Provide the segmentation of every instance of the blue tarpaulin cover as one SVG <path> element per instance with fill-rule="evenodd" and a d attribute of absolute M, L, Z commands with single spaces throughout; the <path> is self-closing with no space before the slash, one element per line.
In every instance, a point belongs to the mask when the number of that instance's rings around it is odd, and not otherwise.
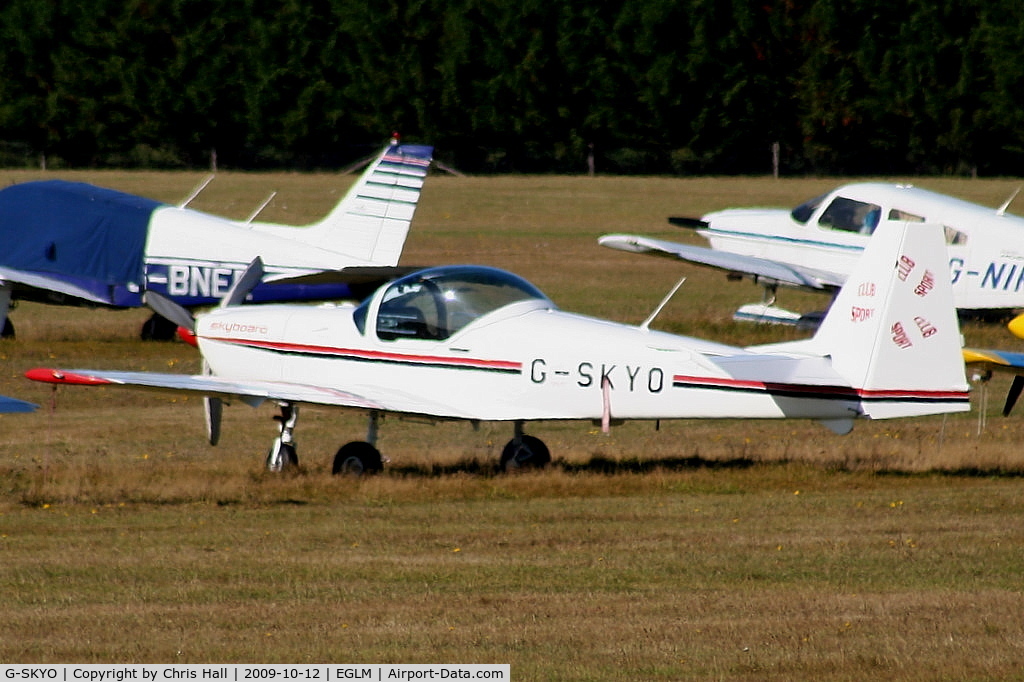
<path fill-rule="evenodd" d="M 111 297 L 111 287 L 144 284 L 144 251 L 151 214 L 164 203 L 88 184 L 58 180 L 17 183 L 0 191 L 0 265 L 22 271 L 50 274 L 75 283 L 102 297 Z"/>

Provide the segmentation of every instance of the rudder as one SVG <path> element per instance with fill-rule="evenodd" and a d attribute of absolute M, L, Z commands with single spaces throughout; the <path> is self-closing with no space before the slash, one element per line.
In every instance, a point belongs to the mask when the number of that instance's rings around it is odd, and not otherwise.
<path fill-rule="evenodd" d="M 967 385 L 961 353 L 962 344 L 949 275 L 947 250 L 940 225 L 886 221 L 879 226 L 854 269 L 834 301 L 811 343 L 819 352 L 831 356 L 833 367 L 861 393 L 864 417 L 886 418 L 936 413 L 936 403 L 950 402 L 948 411 L 968 410 Z"/>
<path fill-rule="evenodd" d="M 433 147 L 392 143 L 384 149 L 371 163 L 330 213 L 320 221 L 296 231 L 291 227 L 268 224 L 252 224 L 253 229 L 289 237 L 313 246 L 348 256 L 356 264 L 391 266 L 398 263 L 432 158 Z"/>

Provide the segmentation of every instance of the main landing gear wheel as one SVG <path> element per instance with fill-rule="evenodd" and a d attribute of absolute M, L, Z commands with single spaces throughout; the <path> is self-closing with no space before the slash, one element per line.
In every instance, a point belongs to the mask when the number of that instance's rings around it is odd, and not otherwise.
<path fill-rule="evenodd" d="M 176 335 L 178 325 L 158 314 L 155 313 L 143 323 L 140 334 L 141 339 L 145 341 L 169 341 L 174 339 Z"/>
<path fill-rule="evenodd" d="M 280 438 L 276 438 L 268 453 L 266 461 L 266 467 L 268 471 L 275 472 L 281 472 L 298 466 L 298 461 L 296 449 L 294 445 L 289 443 L 282 443 Z"/>
<path fill-rule="evenodd" d="M 500 469 L 507 472 L 517 470 L 535 468 L 542 468 L 551 462 L 550 452 L 545 444 L 538 438 L 527 435 L 513 437 L 504 448 L 500 458 Z"/>
<path fill-rule="evenodd" d="M 380 452 L 370 443 L 362 441 L 355 441 L 343 445 L 337 452 L 333 462 L 332 475 L 349 475 L 356 476 L 367 474 L 377 473 L 383 470 L 383 461 Z"/>

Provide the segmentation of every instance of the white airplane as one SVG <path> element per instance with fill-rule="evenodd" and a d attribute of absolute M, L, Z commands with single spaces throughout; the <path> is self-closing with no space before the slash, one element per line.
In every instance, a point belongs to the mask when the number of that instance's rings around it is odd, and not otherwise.
<path fill-rule="evenodd" d="M 220 399 L 238 399 L 253 406 L 271 400 L 280 406 L 280 430 L 266 461 L 272 471 L 297 463 L 293 434 L 300 403 L 355 408 L 369 414 L 368 438 L 340 447 L 333 461 L 333 472 L 380 470 L 383 461 L 375 445 L 379 415 L 389 412 L 445 420 L 510 422 L 514 435 L 500 457 L 504 469 L 550 461 L 544 442 L 523 433 L 524 422 L 548 420 L 593 420 L 606 428 L 622 419 L 818 419 L 838 434 L 850 431 L 856 418 L 885 419 L 969 410 L 969 398 L 950 284 L 941 274 L 947 262 L 940 226 L 884 222 L 814 336 L 806 340 L 742 348 L 650 330 L 652 317 L 637 327 L 562 312 L 533 285 L 508 272 L 480 266 L 444 266 L 416 272 L 385 285 L 359 305 L 234 305 L 244 299 L 245 280 L 259 278 L 258 267 L 245 276 L 221 307 L 181 324 L 191 326 L 207 372 L 199 375 L 78 369 L 32 369 L 25 376 L 53 384 L 120 386 L 188 392 L 207 396 L 208 435 L 211 442 L 219 440 Z"/>
<path fill-rule="evenodd" d="M 399 144 L 394 139 L 372 162 L 331 212 L 319 222 L 301 227 L 253 221 L 258 211 L 246 221 L 236 221 L 177 206 L 83 183 L 54 180 L 15 184 L 0 191 L 0 237 L 5 245 L 0 256 L 0 324 L 10 336 L 14 333 L 6 318 L 11 301 L 22 299 L 69 305 L 141 307 L 145 292 L 158 292 L 187 307 L 215 304 L 255 257 L 262 256 L 266 264 L 265 283 L 285 278 L 297 283 L 290 286 L 257 286 L 250 295 L 255 301 L 326 300 L 352 296 L 350 288 L 367 279 L 382 280 L 373 267 L 397 265 L 432 157 L 432 147 Z M 349 268 L 349 282 L 328 284 L 295 280 L 296 276 Z M 155 316 L 143 329 L 143 338 L 170 338 L 176 327 Z"/>
<path fill-rule="evenodd" d="M 997 210 L 912 186 L 878 183 L 858 183 L 843 186 L 791 209 L 730 209 L 709 213 L 700 219 L 670 218 L 672 224 L 694 228 L 711 243 L 709 248 L 625 234 L 605 235 L 598 240 L 602 245 L 626 251 L 673 257 L 726 270 L 734 278 L 749 276 L 767 289 L 763 303 L 744 306 L 736 312 L 737 319 L 800 324 L 801 315 L 774 306 L 776 289 L 781 285 L 834 293 L 846 279 L 880 219 L 938 223 L 943 226 L 955 303 L 960 310 L 983 312 L 1024 307 L 1024 218 L 1006 213 L 1009 201 Z"/>

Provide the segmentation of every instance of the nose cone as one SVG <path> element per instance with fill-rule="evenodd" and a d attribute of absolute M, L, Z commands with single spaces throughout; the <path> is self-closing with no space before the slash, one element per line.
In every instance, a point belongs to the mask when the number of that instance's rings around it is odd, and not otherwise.
<path fill-rule="evenodd" d="M 1009 329 L 1016 337 L 1024 338 L 1024 313 L 1016 317 L 1007 324 Z"/>

